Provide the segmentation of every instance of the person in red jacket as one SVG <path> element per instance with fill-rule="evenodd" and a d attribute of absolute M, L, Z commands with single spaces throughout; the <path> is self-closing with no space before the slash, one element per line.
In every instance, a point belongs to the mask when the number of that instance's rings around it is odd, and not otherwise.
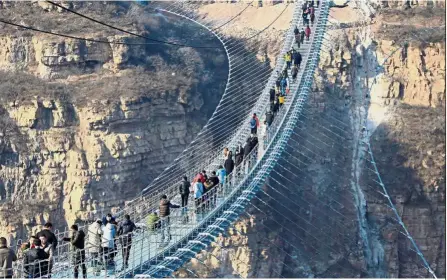
<path fill-rule="evenodd" d="M 206 179 L 204 175 L 204 171 L 203 171 L 199 173 L 195 176 L 194 181 L 197 182 L 201 182 L 202 184 L 205 183 Z"/>
<path fill-rule="evenodd" d="M 311 34 L 311 30 L 309 26 L 308 24 L 305 30 L 305 35 L 308 42 L 309 40 L 309 38 Z"/>
<path fill-rule="evenodd" d="M 253 117 L 256 121 L 256 126 L 259 127 L 260 123 L 259 124 L 259 120 L 255 112 L 253 115 Z"/>

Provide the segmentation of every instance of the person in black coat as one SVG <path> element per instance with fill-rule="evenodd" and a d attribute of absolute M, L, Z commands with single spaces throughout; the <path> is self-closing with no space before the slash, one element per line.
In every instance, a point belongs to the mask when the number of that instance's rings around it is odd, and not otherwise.
<path fill-rule="evenodd" d="M 181 197 L 182 204 L 181 205 L 182 207 L 186 207 L 188 204 L 188 198 L 190 193 L 190 189 L 191 185 L 186 176 L 184 176 L 182 181 L 179 187 L 179 190 Z"/>
<path fill-rule="evenodd" d="M 127 268 L 128 267 L 128 263 L 132 242 L 132 232 L 136 229 L 136 225 L 130 220 L 130 216 L 126 214 L 124 217 L 124 220 L 120 222 L 118 228 L 117 235 L 120 236 L 120 240 L 122 249 L 123 263 L 123 267 Z"/>
<path fill-rule="evenodd" d="M 275 98 L 275 92 L 276 94 L 275 89 L 271 88 L 269 94 L 270 92 L 270 102 L 273 102 Z"/>
<path fill-rule="evenodd" d="M 74 278 L 78 278 L 79 273 L 78 269 L 80 265 L 83 273 L 83 278 L 87 278 L 87 271 L 85 259 L 85 252 L 84 248 L 85 244 L 85 235 L 83 231 L 78 229 L 78 225 L 71 225 L 71 237 L 64 237 L 62 241 L 69 241 L 71 245 L 72 263 L 74 270 Z"/>
<path fill-rule="evenodd" d="M 273 113 L 271 111 L 267 111 L 266 114 L 266 121 L 265 121 L 267 125 L 268 128 L 272 123 L 273 121 Z"/>
<path fill-rule="evenodd" d="M 258 143 L 258 138 L 254 135 L 250 138 L 251 144 L 252 149 L 255 148 Z"/>
<path fill-rule="evenodd" d="M 251 142 L 251 141 L 250 137 L 249 137 L 246 142 L 245 146 L 244 147 L 244 157 L 248 156 L 252 149 Z"/>
<path fill-rule="evenodd" d="M 234 162 L 232 158 L 232 154 L 233 153 L 229 152 L 227 160 L 226 159 L 224 163 L 224 167 L 226 171 L 227 176 L 228 175 L 231 174 L 234 168 Z"/>
<path fill-rule="evenodd" d="M 294 58 L 294 65 L 298 68 L 300 68 L 300 65 L 302 61 L 302 57 L 300 53 L 301 52 L 296 52 Z"/>
<path fill-rule="evenodd" d="M 45 252 L 41 247 L 42 243 L 41 243 L 40 239 L 34 239 L 33 243 L 34 247 L 25 252 L 23 264 L 24 264 L 24 269 L 27 274 L 28 278 L 39 278 L 43 276 L 48 274 L 48 262 L 47 260 L 48 256 Z"/>
<path fill-rule="evenodd" d="M 58 242 L 58 241 L 55 235 L 52 231 L 52 223 L 49 222 L 44 225 L 44 229 L 37 233 L 37 238 L 40 238 L 40 236 L 45 236 L 49 244 L 52 244 L 53 249 L 56 250 L 56 249 Z"/>
<path fill-rule="evenodd" d="M 242 163 L 244 155 L 244 149 L 240 143 L 236 149 L 235 156 L 235 165 L 238 166 Z"/>

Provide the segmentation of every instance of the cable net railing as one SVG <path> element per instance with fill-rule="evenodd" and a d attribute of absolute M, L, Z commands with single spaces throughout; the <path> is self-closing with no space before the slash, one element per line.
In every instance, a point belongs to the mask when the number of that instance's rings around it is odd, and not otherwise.
<path fill-rule="evenodd" d="M 248 172 L 253 172 L 253 167 L 256 163 L 258 159 L 258 147 L 255 147 L 250 154 L 246 156 L 240 167 L 236 167 L 235 171 L 228 176 L 227 183 L 223 185 L 220 189 L 216 188 L 215 193 L 209 193 L 208 195 L 211 199 L 197 204 L 193 207 L 194 211 L 185 212 L 185 207 L 179 211 L 175 211 L 171 214 L 172 224 L 177 224 L 178 221 L 190 223 L 190 221 L 197 223 L 198 227 L 203 226 L 208 219 L 204 219 L 200 222 L 201 217 L 194 212 L 200 211 L 206 213 L 210 206 L 215 207 L 218 200 L 221 200 L 227 196 L 234 196 L 236 187 L 239 181 L 246 181 Z M 122 271 L 115 276 L 124 276 L 130 273 L 134 274 L 135 270 L 144 271 L 144 265 L 151 265 L 156 260 L 165 257 L 164 253 L 172 251 L 170 247 L 161 253 L 155 256 L 151 256 L 152 248 L 144 248 L 144 244 L 138 247 L 137 242 L 149 239 L 148 244 L 157 244 L 157 240 L 150 240 L 157 235 L 152 234 L 147 230 L 143 228 L 140 233 L 137 233 L 133 241 L 132 262 L 132 266 L 131 270 L 122 269 Z M 268 93 L 273 84 L 277 77 L 277 73 L 284 68 L 284 64 L 283 54 L 292 47 L 294 35 L 293 28 L 299 23 L 300 15 L 300 9 L 302 3 L 298 2 L 295 7 L 295 10 L 291 26 L 287 34 L 283 49 L 278 60 L 276 70 L 269 80 L 267 84 L 270 88 L 265 88 L 260 100 L 253 110 L 265 112 L 269 106 Z M 142 197 L 132 202 L 130 206 L 124 209 L 120 214 L 124 213 L 130 214 L 133 220 L 138 221 L 144 221 L 147 215 L 158 207 L 158 193 L 154 193 L 150 192 L 150 198 Z M 58 246 L 58 250 L 56 254 L 52 271 L 53 276 L 64 277 L 71 275 L 71 271 L 68 271 L 69 265 L 65 262 L 70 255 L 67 246 Z M 234 137 L 241 141 L 245 140 L 249 130 L 248 125 L 248 121 L 253 111 L 248 114 L 245 112 L 246 117 L 240 122 L 241 128 L 229 138 L 231 143 L 235 143 Z M 277 133 L 283 121 L 282 118 L 291 108 L 293 98 L 288 98 L 282 109 L 275 119 L 274 123 L 269 130 L 277 129 Z M 313 31 L 309 43 L 303 44 L 302 51 L 307 51 L 303 58 L 303 65 L 305 65 L 311 51 L 311 47 L 314 41 L 315 33 Z M 167 194 L 177 200 L 176 193 L 177 195 L 178 182 L 173 182 L 171 187 L 165 188 L 162 193 Z M 298 91 L 298 85 L 302 84 L 302 76 L 304 71 L 301 71 L 297 82 L 290 86 L 290 90 L 292 94 Z M 179 243 L 179 239 L 184 238 L 190 229 L 183 229 L 182 234 L 174 236 L 173 240 L 173 244 Z M 191 175 L 202 169 L 202 166 L 216 166 L 209 160 L 206 164 L 202 162 L 199 168 L 191 169 Z M 141 249 L 140 260 L 140 269 L 135 263 L 135 255 L 137 254 L 135 248 Z M 219 107 L 208 124 L 208 128 L 212 124 L 214 119 L 219 115 Z M 215 153 L 218 156 L 221 152 L 223 147 L 229 144 L 221 144 Z M 226 91 L 219 106 L 223 106 L 223 102 L 228 91 Z M 221 203 L 221 209 L 223 205 L 228 204 L 228 198 Z M 265 139 L 265 143 L 269 142 L 271 132 Z M 150 266 L 151 270 L 161 268 L 158 266 L 154 267 Z M 89 255 L 86 260 L 86 262 L 92 261 Z M 148 253 L 146 261 L 144 257 L 144 253 Z M 157 274 L 157 272 L 149 272 L 149 274 Z M 166 12 L 175 13 L 175 12 L 165 10 Z M 322 26 L 317 22 L 316 26 Z M 205 126 L 204 132 L 208 131 Z M 173 167 L 165 169 L 168 171 Z M 23 268 L 18 271 L 24 271 Z M 315 66 L 315 62 L 311 65 Z M 319 9 L 317 12 L 320 15 Z M 88 233 L 88 230 L 84 229 Z"/>

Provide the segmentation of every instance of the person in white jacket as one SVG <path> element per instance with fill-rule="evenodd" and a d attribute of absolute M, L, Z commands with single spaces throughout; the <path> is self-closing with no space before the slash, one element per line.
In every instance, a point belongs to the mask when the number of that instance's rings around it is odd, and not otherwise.
<path fill-rule="evenodd" d="M 116 229 L 116 225 L 112 223 L 107 223 L 104 227 L 104 224 L 101 229 L 103 233 L 102 237 L 102 241 L 103 255 L 106 262 L 107 260 L 109 264 L 113 263 L 114 252 L 115 244 Z"/>
<path fill-rule="evenodd" d="M 94 223 L 90 224 L 88 228 L 87 239 L 86 249 L 93 259 L 92 264 L 93 267 L 96 268 L 99 266 L 99 260 L 102 246 L 101 245 L 101 240 L 103 232 L 102 231 L 101 227 L 102 223 L 101 219 L 97 219 Z"/>

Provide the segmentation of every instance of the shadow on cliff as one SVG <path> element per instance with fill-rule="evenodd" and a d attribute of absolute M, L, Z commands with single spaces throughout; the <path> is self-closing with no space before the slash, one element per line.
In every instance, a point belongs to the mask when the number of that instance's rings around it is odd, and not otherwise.
<path fill-rule="evenodd" d="M 380 124 L 372 134 L 371 139 L 371 144 L 375 161 L 382 180 L 405 225 L 438 277 L 445 277 L 445 121 L 443 108 L 433 108 L 415 107 L 402 104 L 396 107 L 395 122 L 391 121 L 387 124 Z M 380 233 L 381 240 L 384 245 L 386 262 L 388 266 L 388 276 L 393 277 L 430 277 L 424 267 L 421 259 L 415 253 L 408 238 L 401 234 L 402 230 L 396 220 L 393 212 L 387 207 L 388 201 L 379 192 L 383 192 L 377 176 L 373 171 L 374 167 L 367 156 L 366 164 L 362 178 L 362 185 L 367 204 L 367 218 L 370 225 Z"/>
<path fill-rule="evenodd" d="M 7 111 L 0 105 L 0 175 L 0 196 L 1 202 L 5 202 L 10 201 L 12 194 L 13 194 L 21 190 L 19 185 L 14 186 L 13 182 L 14 178 L 12 177 L 19 175 L 19 166 L 23 166 L 24 163 L 20 161 L 20 154 L 26 154 L 28 151 L 28 145 L 29 139 L 21 131 L 14 120 L 11 119 Z M 32 168 L 29 168 L 27 172 L 31 172 Z"/>

